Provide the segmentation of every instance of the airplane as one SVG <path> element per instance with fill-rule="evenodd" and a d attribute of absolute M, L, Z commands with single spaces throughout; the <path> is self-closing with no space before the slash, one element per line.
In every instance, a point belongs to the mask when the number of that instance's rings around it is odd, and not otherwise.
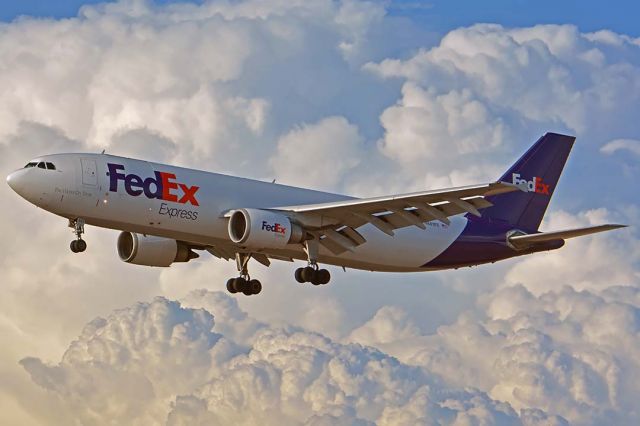
<path fill-rule="evenodd" d="M 249 276 L 248 263 L 251 258 L 268 267 L 272 260 L 306 261 L 308 266 L 295 269 L 295 281 L 317 285 L 327 284 L 330 280 L 329 270 L 319 268 L 320 264 L 372 271 L 401 272 L 430 271 L 478 265 L 562 247 L 566 239 L 624 227 L 614 224 L 548 232 L 538 230 L 576 137 L 547 132 L 498 180 L 491 183 L 370 198 L 359 198 L 104 154 L 70 153 L 46 155 L 34 159 L 7 177 L 7 183 L 17 194 L 36 206 L 67 219 L 76 236 L 69 246 L 74 253 L 85 252 L 87 245 L 82 237 L 86 225 L 121 230 L 116 243 L 118 255 L 125 263 L 166 268 L 176 262 L 187 262 L 199 257 L 198 251 L 207 251 L 217 258 L 235 260 L 239 276 L 228 280 L 225 286 L 230 293 L 259 294 L 263 284 Z"/>

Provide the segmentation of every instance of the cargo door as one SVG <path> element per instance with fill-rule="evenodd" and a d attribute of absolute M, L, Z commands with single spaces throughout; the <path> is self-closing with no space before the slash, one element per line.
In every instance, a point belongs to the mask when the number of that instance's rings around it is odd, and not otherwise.
<path fill-rule="evenodd" d="M 96 161 L 92 159 L 82 158 L 81 160 L 82 170 L 82 183 L 83 185 L 95 187 L 97 184 L 97 168 Z"/>

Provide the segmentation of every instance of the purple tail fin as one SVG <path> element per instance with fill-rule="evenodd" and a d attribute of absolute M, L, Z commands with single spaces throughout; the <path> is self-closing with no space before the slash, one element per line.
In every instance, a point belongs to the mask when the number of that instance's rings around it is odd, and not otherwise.
<path fill-rule="evenodd" d="M 487 198 L 494 206 L 482 210 L 483 217 L 495 221 L 505 222 L 527 231 L 534 231 L 538 229 L 554 191 L 576 137 L 552 133 L 547 133 L 538 140 L 500 179 L 501 181 L 518 184 L 527 187 L 528 192 L 513 192 Z"/>

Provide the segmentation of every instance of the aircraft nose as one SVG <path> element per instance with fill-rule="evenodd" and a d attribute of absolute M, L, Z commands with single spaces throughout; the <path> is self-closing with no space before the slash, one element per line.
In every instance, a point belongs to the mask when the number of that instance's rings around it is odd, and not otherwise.
<path fill-rule="evenodd" d="M 8 175 L 6 179 L 7 183 L 16 193 L 20 194 L 22 191 L 24 185 L 23 184 L 23 179 L 21 179 L 22 171 L 18 170 L 19 171 L 15 171 Z"/>

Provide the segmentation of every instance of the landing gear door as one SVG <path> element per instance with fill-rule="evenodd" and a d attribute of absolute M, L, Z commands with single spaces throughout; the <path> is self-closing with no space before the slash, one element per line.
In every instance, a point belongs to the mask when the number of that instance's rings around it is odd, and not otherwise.
<path fill-rule="evenodd" d="M 97 170 L 96 161 L 92 159 L 81 158 L 82 172 L 82 184 L 84 185 L 96 187 L 97 183 Z"/>

